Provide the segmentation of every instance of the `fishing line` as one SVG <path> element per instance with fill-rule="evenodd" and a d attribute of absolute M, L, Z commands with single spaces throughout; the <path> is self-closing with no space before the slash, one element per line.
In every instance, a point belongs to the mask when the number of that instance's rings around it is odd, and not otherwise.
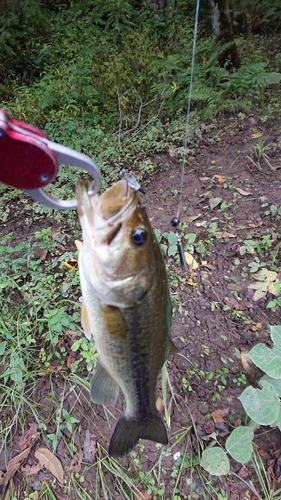
<path fill-rule="evenodd" d="M 191 64 L 190 79 L 189 91 L 187 108 L 186 119 L 186 123 L 184 143 L 184 149 L 182 165 L 181 173 L 181 177 L 178 207 L 176 216 L 171 220 L 171 224 L 174 226 L 178 225 L 180 221 L 179 217 L 180 215 L 182 202 L 184 178 L 186 161 L 188 140 L 189 138 L 189 124 L 191 104 L 192 93 L 194 73 L 195 61 L 196 47 L 197 43 L 198 21 L 199 16 L 200 0 L 197 0 L 196 7 L 194 29 L 193 43 Z M 178 249 L 181 263 L 186 271 L 188 268 L 184 256 L 184 252 L 180 238 L 178 238 Z"/>

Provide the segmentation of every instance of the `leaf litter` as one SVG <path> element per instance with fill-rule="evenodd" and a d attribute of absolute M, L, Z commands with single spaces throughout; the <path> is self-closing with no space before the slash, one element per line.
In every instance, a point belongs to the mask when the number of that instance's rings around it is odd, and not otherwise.
<path fill-rule="evenodd" d="M 55 477 L 56 477 L 60 484 L 63 484 L 64 473 L 63 470 L 62 465 L 58 458 L 49 450 L 46 448 L 40 448 L 36 450 L 34 455 L 37 459 L 42 469 L 45 468 L 49 470 L 53 475 Z"/>
<path fill-rule="evenodd" d="M 280 284 L 277 272 L 266 269 L 262 269 L 260 272 L 255 275 L 253 275 L 257 282 L 249 285 L 248 288 L 254 290 L 255 290 L 253 298 L 254 301 L 257 301 L 265 297 L 269 293 L 274 295 L 278 295 L 277 289 L 275 288 L 274 283 Z"/>

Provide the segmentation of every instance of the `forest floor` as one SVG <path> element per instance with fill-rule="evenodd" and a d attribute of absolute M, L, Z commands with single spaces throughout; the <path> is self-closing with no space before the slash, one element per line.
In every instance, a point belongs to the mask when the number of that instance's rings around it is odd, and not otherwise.
<path fill-rule="evenodd" d="M 106 450 L 117 420 L 121 416 L 124 405 L 121 395 L 116 405 L 108 409 L 89 403 L 88 388 L 71 389 L 73 384 L 57 370 L 50 376 L 39 377 L 36 387 L 27 395 L 37 407 L 43 421 L 48 421 L 46 433 L 56 433 L 56 426 L 50 415 L 56 415 L 58 401 L 72 418 L 70 429 L 65 428 L 55 451 L 65 473 L 64 487 L 52 478 L 58 475 L 56 463 L 40 471 L 33 468 L 28 476 L 18 469 L 13 478 L 15 491 L 21 492 L 16 498 L 38 499 L 46 481 L 56 500 L 104 498 L 143 500 L 160 499 L 174 500 L 210 498 L 224 500 L 257 499 L 249 485 L 252 481 L 262 498 L 266 498 L 252 462 L 243 466 L 232 461 L 232 474 L 225 477 L 210 477 L 198 464 L 200 452 L 211 441 L 210 434 L 216 433 L 221 444 L 235 425 L 245 421 L 245 414 L 238 398 L 247 384 L 252 383 L 259 373 L 245 374 L 241 358 L 258 342 L 270 344 L 269 325 L 280 325 L 280 306 L 270 310 L 267 305 L 273 297 L 269 294 L 256 302 L 250 285 L 257 282 L 255 273 L 263 268 L 279 271 L 281 259 L 280 247 L 281 237 L 280 231 L 281 143 L 280 124 L 269 120 L 264 122 L 255 115 L 239 118 L 228 116 L 202 130 L 197 147 L 188 154 L 183 187 L 180 234 L 184 243 L 191 241 L 189 249 L 200 266 L 195 270 L 183 271 L 177 257 L 166 257 L 174 309 L 172 337 L 180 352 L 168 361 L 164 383 L 157 388 L 157 404 L 165 419 L 169 434 L 169 444 L 166 448 L 144 440 L 129 456 L 116 460 L 109 459 Z M 154 227 L 160 234 L 173 232 L 170 221 L 177 213 L 181 166 L 175 150 L 153 159 L 159 166 L 159 171 L 147 181 L 147 194 L 141 197 Z M 263 428 L 255 440 L 255 450 L 261 457 L 267 472 L 281 454 L 281 436 L 279 430 Z M 18 424 L 10 433 L 9 442 L 0 455 L 0 470 L 5 471 L 9 460 L 20 453 L 24 429 Z M 49 446 L 40 434 L 34 416 L 29 412 L 25 422 L 36 424 L 32 431 L 38 439 L 20 464 L 32 468 L 38 463 L 34 455 L 36 448 Z M 13 232 L 25 237 L 18 220 L 7 219 L 4 233 Z M 60 340 L 67 350 L 73 340 L 67 332 Z M 269 486 L 274 489 L 277 478 L 269 477 Z M 90 378 L 85 370 L 81 377 Z M 36 221 L 30 230 L 36 231 Z M 196 234 L 195 241 L 191 238 L 189 234 Z M 169 244 L 163 236 L 161 243 Z M 37 225 L 42 230 L 42 219 Z"/>

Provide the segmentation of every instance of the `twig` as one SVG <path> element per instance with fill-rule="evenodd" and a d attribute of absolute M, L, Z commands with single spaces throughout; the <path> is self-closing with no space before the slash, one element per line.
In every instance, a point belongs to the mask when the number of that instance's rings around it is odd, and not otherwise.
<path fill-rule="evenodd" d="M 120 90 L 119 86 L 118 84 L 117 91 L 118 105 L 119 115 L 119 119 L 118 136 L 118 144 L 120 147 L 121 142 L 121 138 L 122 122 L 122 111 L 121 107 Z"/>
<path fill-rule="evenodd" d="M 156 115 L 151 118 L 143 127 L 144 128 L 150 125 L 151 122 L 157 119 L 162 110 L 163 106 L 165 102 L 165 97 L 163 99 L 164 91 L 159 95 L 147 102 L 143 104 L 143 100 L 134 85 L 130 79 L 128 79 L 132 87 L 134 92 L 140 101 L 140 105 L 138 111 L 138 116 L 135 125 L 131 128 L 123 132 L 122 131 L 122 119 L 124 114 L 122 110 L 121 103 L 120 89 L 118 85 L 117 90 L 118 107 L 119 113 L 119 120 L 118 133 L 114 134 L 112 131 L 111 135 L 115 135 L 118 134 L 118 144 L 120 147 L 121 141 L 121 137 L 125 135 L 129 134 L 135 131 L 139 127 L 141 120 L 142 111 L 144 107 L 146 107 L 156 101 L 160 98 L 162 98 L 160 106 L 158 111 Z"/>

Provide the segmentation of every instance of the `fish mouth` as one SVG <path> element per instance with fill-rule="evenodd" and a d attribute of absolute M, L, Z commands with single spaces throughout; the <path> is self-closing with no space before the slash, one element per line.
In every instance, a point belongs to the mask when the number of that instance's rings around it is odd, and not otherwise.
<path fill-rule="evenodd" d="M 100 196 L 91 194 L 89 191 L 90 184 L 86 181 L 80 181 L 77 186 L 76 192 L 78 213 L 81 218 L 84 214 L 89 221 L 94 227 L 97 219 L 106 222 L 109 226 L 113 226 L 118 222 L 118 227 L 116 226 L 109 238 L 109 244 L 111 243 L 120 230 L 123 222 L 127 216 L 127 210 L 133 205 L 135 209 L 135 202 L 137 198 L 135 190 L 131 187 L 125 179 L 122 179 L 109 188 Z"/>
<path fill-rule="evenodd" d="M 114 229 L 107 239 L 107 244 L 110 245 L 113 241 L 121 229 L 122 225 L 122 223 L 119 223 Z"/>
<path fill-rule="evenodd" d="M 126 211 L 136 198 L 135 190 L 133 190 L 125 179 L 122 179 L 105 191 L 100 197 L 102 205 L 103 218 L 110 221 L 110 223 L 114 223 Z"/>

